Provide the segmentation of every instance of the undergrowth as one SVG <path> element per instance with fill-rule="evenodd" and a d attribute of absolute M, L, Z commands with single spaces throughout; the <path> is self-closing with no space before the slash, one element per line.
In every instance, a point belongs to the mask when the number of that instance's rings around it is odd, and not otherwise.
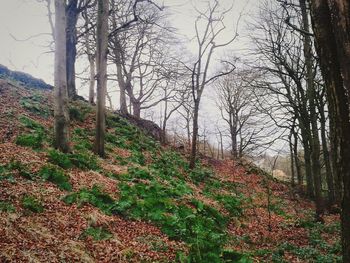
<path fill-rule="evenodd" d="M 19 135 L 16 139 L 16 144 L 21 146 L 30 147 L 34 149 L 39 149 L 43 147 L 43 144 L 46 137 L 45 130 L 43 126 L 32 119 L 29 118 L 25 116 L 21 116 L 19 120 L 23 127 L 30 131 L 27 132 L 29 133 L 24 133 Z"/>
<path fill-rule="evenodd" d="M 53 115 L 53 111 L 49 108 L 45 102 L 46 102 L 46 100 L 42 95 L 38 93 L 35 93 L 31 95 L 26 97 L 21 98 L 20 103 L 21 106 L 28 111 L 37 115 L 41 117 L 48 118 L 48 117 Z"/>
<path fill-rule="evenodd" d="M 57 167 L 53 165 L 46 165 L 41 168 L 39 172 L 39 176 L 45 180 L 46 180 L 55 184 L 62 190 L 71 191 L 72 187 L 69 181 L 69 177 L 65 175 L 63 171 Z"/>
<path fill-rule="evenodd" d="M 40 202 L 41 201 L 37 200 L 34 196 L 29 195 L 25 195 L 22 199 L 22 204 L 23 208 L 24 208 L 28 211 L 30 211 L 34 213 L 40 213 L 44 211 L 44 207 L 43 206 Z"/>
<path fill-rule="evenodd" d="M 90 236 L 96 241 L 106 240 L 112 238 L 113 236 L 104 226 L 96 227 L 91 226 L 84 230 L 84 231 L 81 236 L 83 238 Z"/>

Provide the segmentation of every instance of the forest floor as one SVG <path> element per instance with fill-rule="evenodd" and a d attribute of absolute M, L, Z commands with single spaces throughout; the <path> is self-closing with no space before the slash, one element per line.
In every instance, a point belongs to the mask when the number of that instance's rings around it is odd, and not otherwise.
<path fill-rule="evenodd" d="M 165 147 L 145 135 L 137 128 L 119 116 L 109 113 L 107 117 L 107 131 L 106 140 L 107 158 L 102 159 L 93 154 L 92 149 L 94 134 L 94 109 L 86 103 L 78 101 L 70 104 L 72 152 L 67 155 L 52 149 L 52 98 L 50 92 L 21 86 L 14 82 L 0 79 L 0 262 L 7 262 L 242 262 L 338 262 L 340 258 L 340 228 L 338 215 L 324 215 L 325 224 L 313 222 L 314 204 L 292 192 L 288 184 L 277 181 L 253 165 L 243 165 L 237 162 L 203 159 L 193 171 L 189 170 L 185 156 L 169 147 Z"/>

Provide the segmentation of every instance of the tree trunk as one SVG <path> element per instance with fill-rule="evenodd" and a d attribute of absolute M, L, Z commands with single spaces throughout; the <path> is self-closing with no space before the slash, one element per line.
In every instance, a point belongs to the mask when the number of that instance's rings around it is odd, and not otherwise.
<path fill-rule="evenodd" d="M 95 100 L 95 74 L 96 76 L 95 67 L 96 67 L 95 63 L 95 59 L 93 55 L 89 55 L 89 59 L 90 69 L 89 89 L 89 102 L 90 104 L 94 104 Z"/>
<path fill-rule="evenodd" d="M 66 28 L 65 1 L 61 0 L 55 0 L 55 66 L 54 81 L 55 85 L 54 92 L 54 144 L 55 148 L 59 149 L 63 152 L 69 152 L 69 125 L 68 102 L 67 86 L 66 73 L 66 36 L 65 32 Z"/>
<path fill-rule="evenodd" d="M 199 103 L 199 100 L 196 100 L 194 103 L 193 128 L 192 141 L 191 150 L 190 163 L 189 165 L 190 169 L 195 169 L 197 151 L 197 147 L 198 129 L 199 129 L 198 124 Z"/>
<path fill-rule="evenodd" d="M 314 81 L 313 59 L 311 38 L 309 34 L 304 34 L 303 37 L 304 53 L 306 68 L 306 73 L 307 93 L 309 101 L 310 118 L 311 126 L 311 136 L 310 140 L 311 144 L 311 148 L 312 170 L 314 182 L 315 197 L 316 209 L 316 215 L 317 219 L 320 219 L 320 215 L 323 213 L 322 186 L 321 168 L 320 159 L 320 142 L 319 138 L 317 121 L 316 104 L 315 105 L 316 97 L 316 93 Z M 305 0 L 299 0 L 302 16 L 302 28 L 304 32 L 310 32 L 310 27 L 309 18 L 308 14 Z"/>
<path fill-rule="evenodd" d="M 133 110 L 133 116 L 139 119 L 141 118 L 141 105 L 138 101 L 134 101 L 132 102 Z"/>
<path fill-rule="evenodd" d="M 293 135 L 292 131 L 291 131 L 288 138 L 290 150 L 290 159 L 291 177 L 291 181 L 292 187 L 295 187 L 295 166 L 294 159 L 295 161 L 294 154 L 294 150 L 293 152 L 294 147 L 293 146 L 292 135 Z"/>
<path fill-rule="evenodd" d="M 66 70 L 67 81 L 68 95 L 70 99 L 75 99 L 77 95 L 76 89 L 75 78 L 75 66 L 77 50 L 76 51 L 77 39 L 77 32 L 76 28 L 79 12 L 77 7 L 78 3 L 78 0 L 70 0 L 66 9 L 67 20 L 66 31 L 66 58 L 67 72 Z"/>
<path fill-rule="evenodd" d="M 308 137 L 306 134 L 306 132 L 301 129 L 302 131 L 302 140 L 304 151 L 305 172 L 306 183 L 307 191 L 307 195 L 311 198 L 315 197 L 314 196 L 314 190 L 312 168 L 311 158 L 311 154 L 309 142 Z"/>
<path fill-rule="evenodd" d="M 296 169 L 295 169 L 297 177 L 298 186 L 299 186 L 301 190 L 302 187 L 304 182 L 303 181 L 303 175 L 301 170 L 301 166 L 298 154 L 298 135 L 296 131 L 294 130 L 293 129 L 293 134 L 294 140 L 293 149 L 294 155 L 293 153 L 295 166 Z"/>
<path fill-rule="evenodd" d="M 128 115 L 128 111 L 126 97 L 126 87 L 127 83 L 125 83 L 122 66 L 122 61 L 121 56 L 122 56 L 121 52 L 119 44 L 117 48 L 114 48 L 114 54 L 116 58 L 117 76 L 118 83 L 120 92 L 120 113 L 123 115 Z"/>
<path fill-rule="evenodd" d="M 234 123 L 230 125 L 231 141 L 231 153 L 232 159 L 237 159 L 238 155 L 237 148 L 237 128 L 235 124 Z M 233 120 L 234 122 L 236 121 L 234 120 Z"/>
<path fill-rule="evenodd" d="M 328 198 L 328 205 L 331 206 L 336 203 L 335 202 L 335 198 L 334 179 L 333 172 L 331 168 L 331 165 L 327 143 L 326 130 L 326 119 L 324 109 L 322 106 L 319 111 L 320 113 L 321 134 L 323 156 L 325 164 L 326 171 L 326 175 Z"/>
<path fill-rule="evenodd" d="M 97 53 L 96 57 L 97 65 L 97 102 L 96 125 L 95 152 L 102 157 L 105 157 L 105 149 L 104 145 L 105 131 L 105 120 L 106 98 L 107 72 L 107 63 L 108 41 L 108 24 L 109 2 L 108 0 L 98 0 L 97 30 Z"/>
<path fill-rule="evenodd" d="M 336 110 L 337 135 L 339 139 L 339 163 L 338 176 L 343 179 L 343 195 L 341 221 L 342 225 L 342 238 L 343 260 L 344 263 L 350 262 L 350 160 L 350 133 L 349 110 L 349 101 L 348 94 L 350 82 L 349 65 L 349 37 L 350 33 L 349 26 L 349 6 L 348 2 L 341 0 L 332 1 L 332 13 L 329 7 L 327 0 L 311 0 L 311 10 L 317 50 L 320 60 L 321 69 L 326 83 L 327 95 L 330 99 L 334 98 Z M 338 148 L 338 145 L 334 147 Z"/>

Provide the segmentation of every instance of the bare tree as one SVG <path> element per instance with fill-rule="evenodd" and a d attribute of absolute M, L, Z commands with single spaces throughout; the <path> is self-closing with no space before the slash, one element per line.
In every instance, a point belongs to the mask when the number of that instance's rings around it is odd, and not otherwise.
<path fill-rule="evenodd" d="M 200 104 L 203 92 L 207 85 L 220 77 L 231 73 L 235 67 L 230 62 L 225 61 L 231 68 L 227 71 L 221 72 L 212 76 L 209 76 L 209 71 L 215 51 L 232 43 L 237 38 L 237 31 L 233 36 L 233 37 L 226 42 L 219 44 L 215 43 L 224 31 L 225 32 L 224 18 L 229 10 L 224 11 L 220 11 L 218 0 L 214 0 L 213 2 L 208 3 L 207 12 L 202 12 L 197 9 L 198 16 L 195 22 L 195 26 L 197 50 L 196 60 L 190 68 L 192 73 L 191 80 L 191 84 L 193 104 L 193 125 L 192 140 L 190 162 L 190 168 L 194 169 L 196 160 L 198 132 L 199 128 L 198 121 Z M 199 29 L 203 24 L 203 30 Z"/>
<path fill-rule="evenodd" d="M 251 71 L 243 70 L 235 71 L 221 78 L 215 85 L 217 92 L 217 105 L 221 113 L 222 118 L 226 123 L 228 127 L 231 141 L 231 154 L 232 158 L 241 158 L 246 151 L 251 150 L 256 147 L 258 147 L 257 139 L 261 136 L 261 133 L 264 129 L 264 121 L 256 105 L 253 93 L 253 88 L 250 84 L 251 80 L 254 76 Z"/>

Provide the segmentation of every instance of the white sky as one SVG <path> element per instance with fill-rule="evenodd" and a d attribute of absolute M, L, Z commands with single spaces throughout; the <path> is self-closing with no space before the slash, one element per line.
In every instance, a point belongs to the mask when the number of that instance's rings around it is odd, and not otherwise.
<path fill-rule="evenodd" d="M 51 83 L 53 82 L 53 54 L 49 52 L 48 46 L 52 38 L 49 34 L 51 30 L 46 15 L 47 13 L 45 5 L 34 0 L 0 0 L 0 33 L 1 37 L 0 46 L 0 63 L 12 69 L 24 71 Z M 164 0 L 164 5 L 168 7 L 168 11 L 172 14 L 169 19 L 173 26 L 177 28 L 179 33 L 190 39 L 194 36 L 194 29 L 193 22 L 195 18 L 194 6 L 200 8 L 206 5 L 206 0 Z M 244 9 L 244 16 L 240 23 L 242 31 L 245 23 L 245 19 L 249 18 L 248 14 L 254 12 L 254 8 L 258 1 L 256 0 L 220 0 L 220 5 L 227 6 L 234 5 L 231 16 L 233 21 L 227 28 L 232 28 L 233 23 L 237 18 Z M 236 49 L 236 51 L 244 47 L 242 43 L 244 36 L 244 32 L 239 32 L 241 37 L 230 47 Z M 36 37 L 32 37 L 43 33 L 47 34 Z M 31 38 L 26 41 L 17 41 L 27 39 Z M 232 19 L 229 15 L 227 19 Z"/>

